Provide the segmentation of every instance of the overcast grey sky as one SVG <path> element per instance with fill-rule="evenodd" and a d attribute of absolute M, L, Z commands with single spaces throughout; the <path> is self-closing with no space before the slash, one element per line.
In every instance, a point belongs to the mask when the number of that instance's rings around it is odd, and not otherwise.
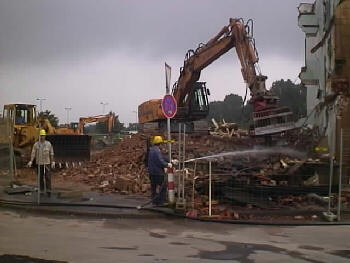
<path fill-rule="evenodd" d="M 111 110 L 118 114 L 121 121 L 126 123 L 135 121 L 137 106 L 145 100 L 163 97 L 165 90 L 164 61 L 172 67 L 172 84 L 178 78 L 180 66 L 188 49 L 195 49 L 201 42 L 205 43 L 227 25 L 230 18 L 254 19 L 254 33 L 259 54 L 262 73 L 269 77 L 268 86 L 275 80 L 291 78 L 294 82 L 304 62 L 304 36 L 297 25 L 297 7 L 301 1 L 293 0 L 136 0 L 0 0 L 0 105 L 18 102 L 38 104 L 37 98 L 46 98 L 43 104 L 44 110 L 49 109 L 58 116 L 61 123 L 66 122 L 66 107 L 71 107 L 70 121 L 77 121 L 80 116 L 89 116 L 103 113 L 101 102 L 108 102 L 105 111 Z M 225 95 L 232 93 L 243 95 L 245 89 L 236 55 L 233 49 L 202 72 L 201 81 L 206 81 L 212 93 L 210 100 L 222 100 Z M 308 0 L 302 2 L 313 2 Z"/>

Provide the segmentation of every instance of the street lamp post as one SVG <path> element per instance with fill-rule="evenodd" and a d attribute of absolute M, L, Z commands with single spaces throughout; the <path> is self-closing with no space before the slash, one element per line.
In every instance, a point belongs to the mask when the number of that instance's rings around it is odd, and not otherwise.
<path fill-rule="evenodd" d="M 102 114 L 104 114 L 105 110 L 105 106 L 109 104 L 106 102 L 100 102 L 101 106 L 102 104 L 102 110 L 103 108 Z"/>
<path fill-rule="evenodd" d="M 73 109 L 70 107 L 66 107 L 65 109 L 67 112 L 67 126 L 69 126 L 69 111 Z"/>
<path fill-rule="evenodd" d="M 46 98 L 36 98 L 36 100 L 40 101 L 40 112 L 42 112 L 42 103 L 45 99 L 46 101 Z"/>

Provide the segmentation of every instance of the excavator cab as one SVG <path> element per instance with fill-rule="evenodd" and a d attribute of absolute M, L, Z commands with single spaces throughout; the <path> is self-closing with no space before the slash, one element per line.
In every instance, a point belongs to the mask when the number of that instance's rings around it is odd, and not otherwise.
<path fill-rule="evenodd" d="M 208 115 L 209 111 L 209 106 L 208 99 L 209 91 L 206 87 L 206 83 L 204 82 L 195 82 L 193 88 L 189 105 L 189 110 L 188 114 L 190 119 L 196 120 L 205 118 Z"/>
<path fill-rule="evenodd" d="M 178 104 L 176 119 L 180 120 L 193 121 L 204 119 L 208 115 L 209 111 L 209 104 L 208 99 L 209 91 L 206 87 L 206 82 L 195 82 L 191 88 L 191 92 L 186 95 L 182 104 L 187 106 L 179 106 Z"/>

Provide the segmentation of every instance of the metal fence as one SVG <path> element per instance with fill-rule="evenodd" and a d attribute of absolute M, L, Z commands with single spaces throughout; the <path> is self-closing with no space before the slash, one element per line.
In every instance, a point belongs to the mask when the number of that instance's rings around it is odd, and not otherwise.
<path fill-rule="evenodd" d="M 307 184 L 305 179 L 303 184 L 294 183 L 287 180 L 272 180 L 264 177 L 264 175 L 253 167 L 251 171 L 234 170 L 231 168 L 222 167 L 222 162 L 213 157 L 207 159 L 202 159 L 187 163 L 185 172 L 181 171 L 177 173 L 180 178 L 174 182 L 180 182 L 186 180 L 185 184 L 179 183 L 180 196 L 186 196 L 186 201 L 187 211 L 194 210 L 202 216 L 221 219 L 258 220 L 269 220 L 277 217 L 281 219 L 284 217 L 293 220 L 298 219 L 301 214 L 304 220 L 312 220 L 323 211 L 326 210 L 328 188 L 328 184 L 319 184 L 318 182 Z M 295 174 L 294 179 L 295 181 L 303 180 L 302 175 Z M 309 179 L 317 177 L 309 175 Z M 185 190 L 180 189 L 185 185 Z M 185 195 L 180 193 L 185 191 Z"/>
<path fill-rule="evenodd" d="M 190 136 L 186 137 L 182 132 L 174 146 L 174 157 L 179 158 L 180 164 L 175 175 L 175 186 L 177 201 L 176 208 L 183 208 L 188 216 L 224 220 L 260 221 L 281 220 L 299 220 L 314 221 L 335 220 L 338 212 L 338 220 L 341 220 L 340 213 L 349 210 L 350 192 L 350 131 L 343 130 L 341 147 L 342 151 L 342 160 L 337 160 L 332 163 L 327 159 L 310 158 L 306 155 L 297 157 L 299 153 L 286 147 L 280 147 L 256 149 L 250 147 L 215 153 L 212 146 L 207 156 L 200 156 L 190 159 L 191 149 L 207 147 L 192 142 Z M 330 167 L 335 170 L 333 178 L 330 184 Z M 327 217 L 327 210 L 332 212 L 333 217 Z"/>
<path fill-rule="evenodd" d="M 342 210 L 347 209 L 349 205 L 347 201 L 347 197 L 350 193 L 350 129 L 341 129 L 340 134 L 340 142 L 339 167 L 338 176 L 337 207 L 337 217 L 339 221 L 341 218 L 341 214 Z"/>
<path fill-rule="evenodd" d="M 13 128 L 10 123 L 10 122 L 5 119 L 0 119 L 0 178 L 1 182 L 9 182 L 13 180 L 16 174 L 16 166 L 14 154 L 13 147 L 11 140 L 12 136 L 12 128 Z"/>

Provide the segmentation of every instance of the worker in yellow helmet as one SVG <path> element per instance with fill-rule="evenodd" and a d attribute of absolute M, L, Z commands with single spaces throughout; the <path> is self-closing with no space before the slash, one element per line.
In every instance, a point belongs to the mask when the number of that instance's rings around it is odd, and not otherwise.
<path fill-rule="evenodd" d="M 50 169 L 55 167 L 54 157 L 54 153 L 53 148 L 50 142 L 46 140 L 46 131 L 41 128 L 39 135 L 39 139 L 34 145 L 31 154 L 31 158 L 28 163 L 28 167 L 31 167 L 34 160 L 35 159 L 37 165 L 40 170 L 40 192 L 43 193 L 46 187 L 48 197 L 52 196 L 51 195 L 51 180 Z M 44 185 L 44 179 L 45 181 L 45 188 Z"/>
<path fill-rule="evenodd" d="M 161 152 L 159 147 L 164 141 L 161 136 L 154 136 L 152 140 L 152 145 L 149 150 L 148 155 L 148 169 L 151 185 L 152 205 L 163 205 L 166 200 L 166 182 L 164 181 L 165 177 L 164 168 L 170 168 L 173 166 Z"/>

